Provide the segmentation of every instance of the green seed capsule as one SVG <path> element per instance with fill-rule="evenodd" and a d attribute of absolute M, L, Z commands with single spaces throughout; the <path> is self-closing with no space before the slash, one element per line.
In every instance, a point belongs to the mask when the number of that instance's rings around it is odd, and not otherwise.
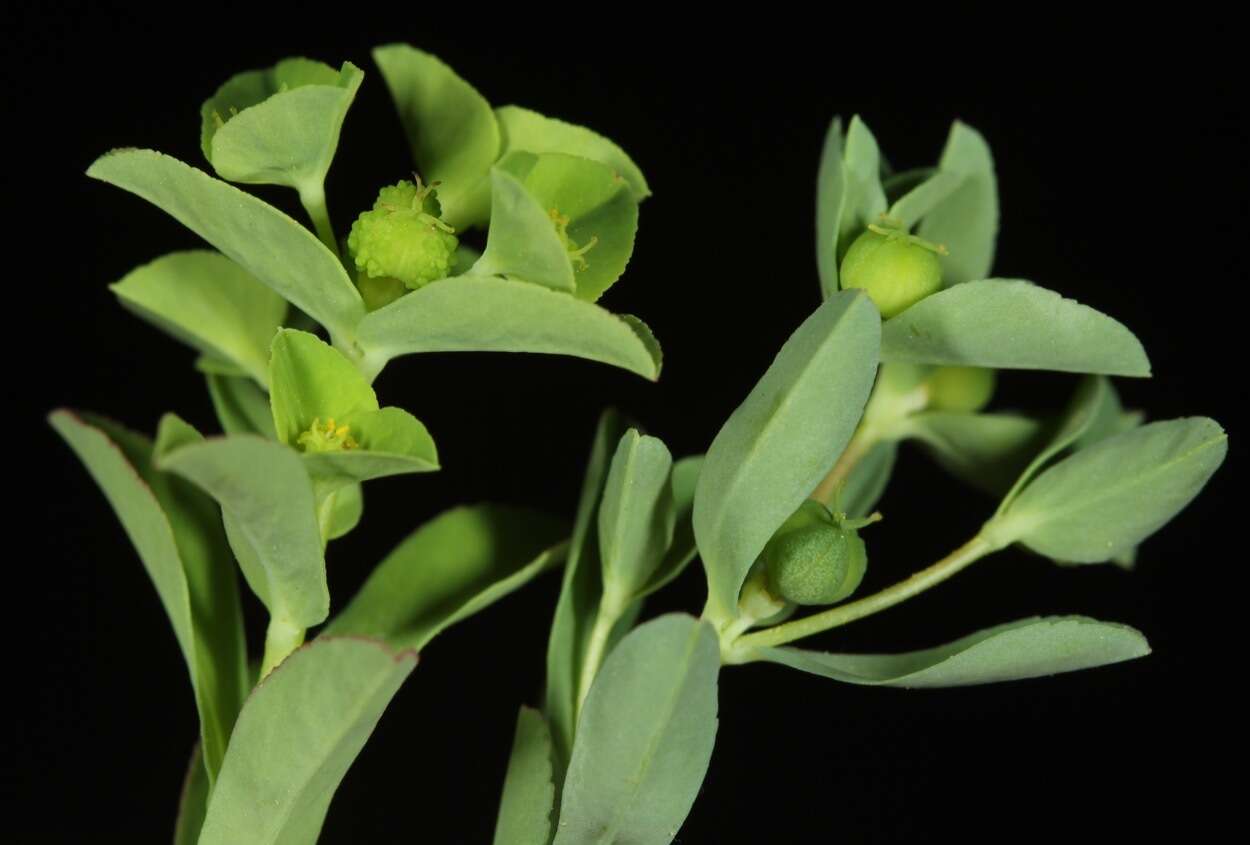
<path fill-rule="evenodd" d="M 851 244 L 842 262 L 840 273 L 841 288 L 862 288 L 877 306 L 883 317 L 888 319 L 941 288 L 942 274 L 938 255 L 943 249 L 898 229 L 883 225 L 873 224 Z"/>
<path fill-rule="evenodd" d="M 453 229 L 440 219 L 441 211 L 434 186 L 423 186 L 418 182 L 403 181 L 382 189 L 372 209 L 361 214 L 353 224 L 348 239 L 348 248 L 358 270 L 370 279 L 390 278 L 400 280 L 407 288 L 417 289 L 430 282 L 450 276 L 458 242 Z"/>
<path fill-rule="evenodd" d="M 867 563 L 866 549 L 856 530 L 864 520 L 846 520 L 843 516 L 833 514 L 819 502 L 807 500 L 779 529 L 766 547 L 762 556 L 766 567 L 768 590 L 774 595 L 799 605 L 823 605 L 836 603 L 853 593 L 863 578 Z"/>
<path fill-rule="evenodd" d="M 996 383 L 996 373 L 992 369 L 969 367 L 946 366 L 937 368 L 927 381 L 930 409 L 972 413 L 980 410 L 988 404 L 993 395 Z"/>

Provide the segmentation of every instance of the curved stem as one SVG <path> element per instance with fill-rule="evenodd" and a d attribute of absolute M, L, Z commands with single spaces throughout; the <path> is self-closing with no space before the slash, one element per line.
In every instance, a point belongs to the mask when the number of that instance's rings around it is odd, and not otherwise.
<path fill-rule="evenodd" d="M 608 593 L 603 593 L 579 673 L 578 690 L 574 715 L 574 724 L 593 683 L 595 677 L 606 655 L 608 641 L 622 611 L 619 605 Z"/>
<path fill-rule="evenodd" d="M 830 471 L 814 490 L 810 497 L 830 508 L 839 489 L 859 462 L 876 443 L 878 438 L 871 428 L 860 426 Z"/>
<path fill-rule="evenodd" d="M 325 198 L 324 185 L 320 184 L 299 188 L 299 194 L 302 205 L 312 221 L 316 233 L 320 239 L 341 262 L 341 257 L 337 241 L 331 223 Z"/>
<path fill-rule="evenodd" d="M 859 600 L 739 638 L 734 645 L 733 651 L 740 656 L 752 649 L 778 646 L 834 628 L 876 613 L 900 603 L 940 583 L 1001 546 L 987 539 L 979 533 L 966 543 L 929 567 L 890 587 Z"/>

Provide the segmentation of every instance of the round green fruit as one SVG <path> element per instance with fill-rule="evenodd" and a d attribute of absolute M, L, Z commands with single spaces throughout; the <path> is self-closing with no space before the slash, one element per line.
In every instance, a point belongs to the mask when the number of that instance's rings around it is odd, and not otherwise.
<path fill-rule="evenodd" d="M 831 513 L 819 502 L 807 500 L 778 530 L 765 548 L 763 558 L 766 567 L 768 592 L 797 605 L 824 605 L 836 603 L 853 593 L 862 579 L 866 568 L 866 549 L 856 530 Z"/>
<path fill-rule="evenodd" d="M 937 410 L 972 413 L 980 410 L 988 404 L 993 395 L 996 383 L 996 372 L 991 369 L 971 367 L 946 366 L 937 368 L 927 381 L 930 408 Z"/>
<path fill-rule="evenodd" d="M 942 271 L 936 248 L 904 232 L 874 226 L 859 236 L 850 246 L 842 262 L 839 280 L 843 289 L 857 288 L 864 290 L 877 306 L 883 318 L 889 319 L 942 287 Z"/>

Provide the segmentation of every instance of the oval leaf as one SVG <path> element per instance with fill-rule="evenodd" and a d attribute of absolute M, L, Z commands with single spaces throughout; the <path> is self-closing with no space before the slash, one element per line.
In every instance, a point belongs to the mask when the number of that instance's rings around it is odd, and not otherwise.
<path fill-rule="evenodd" d="M 226 520 L 227 535 L 249 585 L 275 618 L 303 629 L 322 622 L 328 614 L 329 600 L 321 536 L 311 482 L 296 453 L 282 444 L 247 435 L 161 443 L 155 459 L 159 468 L 189 479 L 219 502 Z"/>
<path fill-rule="evenodd" d="M 878 146 L 871 132 L 859 117 L 854 116 L 844 135 L 840 118 L 835 117 L 827 132 L 817 178 L 817 261 L 822 290 L 826 297 L 839 290 L 838 267 L 841 258 L 852 239 L 885 210 L 886 202 L 880 179 L 881 162 Z"/>
<path fill-rule="evenodd" d="M 456 228 L 484 223 L 490 216 L 490 190 L 485 176 L 500 154 L 500 135 L 495 116 L 487 100 L 438 58 L 405 44 L 394 44 L 375 48 L 373 56 L 390 91 L 411 146 L 415 161 L 426 183 L 439 182 L 439 195 L 443 219 Z"/>
<path fill-rule="evenodd" d="M 102 156 L 86 171 L 90 177 L 115 185 L 153 203 L 192 230 L 273 290 L 326 327 L 336 337 L 348 338 L 364 312 L 363 302 L 340 262 L 309 230 L 263 201 L 180 161 L 150 150 L 122 149 Z"/>
<path fill-rule="evenodd" d="M 1099 441 L 1048 468 L 1024 489 L 1002 516 L 989 523 L 990 535 L 1001 543 L 1017 542 L 1059 562 L 1096 563 L 1110 560 L 1126 552 L 1167 523 L 1195 497 L 1223 461 L 1227 451 L 1227 434 L 1210 418 L 1195 417 L 1155 423 Z"/>
<path fill-rule="evenodd" d="M 340 71 L 307 59 L 288 59 L 269 69 L 246 72 L 227 82 L 202 108 L 206 155 L 220 177 L 238 183 L 287 185 L 302 191 L 320 191 L 337 149 L 342 125 L 363 78 L 362 70 L 347 61 Z"/>
<path fill-rule="evenodd" d="M 533 196 L 519 179 L 511 173 L 497 167 L 491 169 L 491 219 L 486 249 L 468 273 L 479 276 L 502 275 L 572 294 L 577 287 L 569 254 L 557 235 L 552 218 L 537 197 Z"/>
<path fill-rule="evenodd" d="M 927 297 L 884 323 L 881 345 L 882 360 L 1011 369 L 1031 369 L 1143 377 L 1150 376 L 1150 364 L 1139 341 L 1124 325 L 1107 316 L 1054 292 L 1020 280 L 985 280 L 964 283 Z"/>
<path fill-rule="evenodd" d="M 237 366 L 261 383 L 266 383 L 269 346 L 287 314 L 287 303 L 233 261 L 216 252 L 200 250 L 169 254 L 133 271 L 110 287 L 124 306 L 203 353 L 223 359 Z"/>
<path fill-rule="evenodd" d="M 671 613 L 636 628 L 617 645 L 601 668 L 587 698 L 579 722 L 563 792 L 561 812 L 554 845 L 666 845 L 672 841 L 692 806 L 710 761 L 717 725 L 717 679 L 720 663 L 719 645 L 711 626 L 685 615 Z"/>
<path fill-rule="evenodd" d="M 1017 414 L 984 414 L 932 411 L 908 416 L 902 424 L 897 436 L 918 440 L 927 448 L 939 465 L 957 478 L 991 494 L 998 495 L 1007 490 L 1042 445 L 1045 428 L 1040 421 Z"/>
<path fill-rule="evenodd" d="M 850 440 L 863 411 L 875 375 L 881 322 L 877 310 L 862 292 L 848 291 L 832 295 L 789 338 L 768 370 L 720 430 L 707 453 L 695 494 L 693 525 L 709 583 L 708 609 L 713 620 L 724 621 L 735 617 L 739 590 L 751 565 L 775 530 L 815 488 Z"/>
<path fill-rule="evenodd" d="M 622 437 L 612 460 L 598 516 L 598 529 L 604 593 L 612 596 L 614 602 L 623 603 L 636 596 L 659 566 L 672 540 L 675 521 L 670 475 L 672 464 L 671 454 L 662 441 L 631 429 Z"/>
<path fill-rule="evenodd" d="M 497 108 L 495 112 L 502 138 L 502 154 L 520 150 L 535 153 L 562 153 L 596 161 L 609 167 L 625 181 L 635 202 L 639 202 L 652 194 L 640 169 L 620 147 L 610 140 L 586 128 L 542 115 L 521 107 L 511 105 Z"/>
<path fill-rule="evenodd" d="M 959 185 L 925 214 L 918 230 L 919 236 L 948 247 L 948 254 L 941 256 L 944 280 L 947 286 L 987 277 L 991 272 L 999 220 L 997 186 L 992 157 L 988 145 L 979 132 L 959 121 L 954 121 L 938 166 L 938 173 L 953 174 L 959 179 Z"/>
<path fill-rule="evenodd" d="M 491 505 L 479 505 L 448 510 L 414 531 L 377 566 L 359 592 L 326 629 L 329 634 L 371 636 L 400 647 L 420 649 L 441 631 L 519 588 L 543 571 L 563 561 L 564 547 L 554 548 L 566 533 L 565 523 L 532 510 Z"/>
<path fill-rule="evenodd" d="M 988 629 L 943 646 L 921 651 L 888 655 L 823 653 L 791 648 L 771 648 L 758 651 L 754 657 L 847 683 L 912 688 L 964 686 L 1046 676 L 1121 662 L 1150 654 L 1150 648 L 1144 637 L 1132 627 L 1076 616 L 1031 618 Z"/>
<path fill-rule="evenodd" d="M 211 374 L 207 374 L 206 379 L 213 407 L 223 431 L 227 434 L 253 434 L 272 439 L 277 439 L 272 412 L 268 395 L 251 378 Z"/>
<path fill-rule="evenodd" d="M 320 639 L 295 651 L 254 690 L 240 714 L 218 782 L 211 796 L 199 845 L 314 845 L 335 790 L 375 727 L 390 700 L 416 665 L 418 655 L 410 651 L 394 652 L 379 644 L 362 639 Z"/>
<path fill-rule="evenodd" d="M 495 845 L 548 845 L 551 837 L 551 816 L 555 795 L 552 765 L 553 752 L 551 734 L 541 712 L 523 706 L 520 711 L 500 804 L 493 841 Z"/>
<path fill-rule="evenodd" d="M 638 206 L 625 181 L 607 166 L 588 159 L 566 154 L 513 152 L 500 161 L 499 167 L 516 176 L 548 214 L 549 225 L 558 217 L 567 220 L 568 249 L 582 251 L 580 258 L 571 256 L 577 297 L 593 303 L 623 274 L 632 253 L 638 224 Z M 492 230 L 496 224 L 492 211 Z"/>
<path fill-rule="evenodd" d="M 385 360 L 409 353 L 449 351 L 504 351 L 570 355 L 611 364 L 653 380 L 658 379 L 660 362 L 650 332 L 641 333 L 630 322 L 588 302 L 534 285 L 492 277 L 463 276 L 431 283 L 368 315 L 359 328 L 359 340 L 370 356 Z"/>
<path fill-rule="evenodd" d="M 887 487 L 897 455 L 897 443 L 891 441 L 877 443 L 857 462 L 837 495 L 836 508 L 853 518 L 865 517 L 870 514 Z"/>

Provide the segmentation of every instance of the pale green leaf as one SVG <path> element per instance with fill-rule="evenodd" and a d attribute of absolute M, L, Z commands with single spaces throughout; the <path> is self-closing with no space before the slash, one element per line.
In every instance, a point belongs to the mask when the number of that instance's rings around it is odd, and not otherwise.
<path fill-rule="evenodd" d="M 493 603 L 563 560 L 565 550 L 560 541 L 567 529 L 563 522 L 532 510 L 492 505 L 479 505 L 448 510 L 414 531 L 378 565 L 352 601 L 329 623 L 327 634 L 370 636 L 400 646 L 419 650 L 442 630 Z"/>
<path fill-rule="evenodd" d="M 548 211 L 517 177 L 496 166 L 491 171 L 491 219 L 486 248 L 468 273 L 480 276 L 507 276 L 571 294 L 576 288 L 573 268 L 567 251 L 559 239 Z"/>
<path fill-rule="evenodd" d="M 181 481 L 155 470 L 152 443 L 146 438 L 98 418 L 82 418 L 61 409 L 50 416 L 51 424 L 79 457 L 112 506 L 145 567 L 171 623 L 189 672 L 201 723 L 201 739 L 205 753 L 205 773 L 211 783 L 221 765 L 232 726 L 248 688 L 242 615 L 233 567 L 216 509 L 212 502 Z"/>
<path fill-rule="evenodd" d="M 319 639 L 295 651 L 253 691 L 241 713 L 217 784 L 212 793 L 199 845 L 314 845 L 336 788 L 374 729 L 391 698 L 416 665 L 417 657 L 413 651 L 393 652 L 381 644 L 359 639 Z"/>
<path fill-rule="evenodd" d="M 675 514 L 670 477 L 673 457 L 661 440 L 630 429 L 620 440 L 610 466 L 598 515 L 598 531 L 604 592 L 620 603 L 632 598 L 642 590 L 659 566 L 673 538 Z"/>
<path fill-rule="evenodd" d="M 851 241 L 886 210 L 885 194 L 880 181 L 881 161 L 879 150 L 872 133 L 859 117 L 854 116 L 843 136 L 841 118 L 834 118 L 827 132 L 817 179 L 817 262 L 823 294 L 827 297 L 838 290 L 838 265 Z"/>
<path fill-rule="evenodd" d="M 681 614 L 668 614 L 636 628 L 619 643 L 601 667 L 584 705 L 565 782 L 555 845 L 666 845 L 674 839 L 696 797 L 710 761 L 717 725 L 717 678 L 721 660 L 716 635 L 709 624 Z"/>
<path fill-rule="evenodd" d="M 487 100 L 438 58 L 405 44 L 392 44 L 375 48 L 373 56 L 390 91 L 411 146 L 415 161 L 426 183 L 439 182 L 439 196 L 444 219 L 456 228 L 484 223 L 489 217 L 490 194 L 487 173 L 500 154 L 501 138 L 496 118 Z"/>
<path fill-rule="evenodd" d="M 228 538 L 248 584 L 275 618 L 304 629 L 324 621 L 330 608 L 321 537 L 312 485 L 297 453 L 280 443 L 246 435 L 190 441 L 163 440 L 155 458 L 159 468 L 188 479 L 216 499 L 223 512 Z"/>
<path fill-rule="evenodd" d="M 255 434 L 271 439 L 277 439 L 269 397 L 252 379 L 222 375 L 208 374 L 206 378 L 211 399 L 218 420 L 226 434 Z"/>
<path fill-rule="evenodd" d="M 623 273 L 632 254 L 638 223 L 638 206 L 625 181 L 607 166 L 596 161 L 567 154 L 513 152 L 501 160 L 498 166 L 516 177 L 547 214 L 548 226 L 554 225 L 553 214 L 568 220 L 566 234 L 569 242 L 561 247 L 581 252 L 581 258 L 572 257 L 577 297 L 586 301 L 595 302 Z M 492 233 L 497 219 L 492 211 Z"/>
<path fill-rule="evenodd" d="M 628 184 L 631 195 L 637 203 L 652 193 L 640 169 L 620 147 L 610 140 L 586 128 L 548 117 L 518 106 L 512 105 L 497 108 L 495 112 L 502 138 L 502 155 L 518 150 L 534 153 L 562 153 L 596 161 L 607 166 Z"/>
<path fill-rule="evenodd" d="M 926 447 L 938 464 L 957 478 L 990 494 L 999 495 L 1009 488 L 1044 443 L 1045 428 L 1040 421 L 1023 415 L 1011 413 L 975 413 L 929 411 L 908 416 L 897 431 L 898 437 L 915 439 Z"/>
<path fill-rule="evenodd" d="M 364 504 L 362 486 L 358 483 L 351 483 L 338 488 L 329 494 L 328 508 L 329 514 L 325 522 L 326 540 L 339 539 L 354 529 L 362 518 Z"/>
<path fill-rule="evenodd" d="M 985 280 L 964 283 L 927 297 L 886 322 L 882 331 L 881 360 L 1010 369 L 1033 369 L 1141 377 L 1150 376 L 1150 364 L 1139 341 L 1125 326 L 1108 316 L 1054 292 L 1020 280 Z"/>
<path fill-rule="evenodd" d="M 550 841 L 555 788 L 553 781 L 551 733 L 541 713 L 528 707 L 522 707 L 519 714 L 493 838 L 494 845 L 547 845 Z"/>
<path fill-rule="evenodd" d="M 340 262 L 307 228 L 257 198 L 166 155 L 149 150 L 122 149 L 99 158 L 87 171 L 88 175 L 128 191 L 156 205 L 188 227 L 273 290 L 326 327 L 336 337 L 348 338 L 364 312 L 363 302 Z"/>
<path fill-rule="evenodd" d="M 236 365 L 262 384 L 266 382 L 269 345 L 286 316 L 287 303 L 236 263 L 215 251 L 198 250 L 169 254 L 133 271 L 110 287 L 125 307 L 206 355 L 218 357 Z"/>
<path fill-rule="evenodd" d="M 173 840 L 173 845 L 196 845 L 205 817 L 210 788 L 210 783 L 198 742 L 194 747 L 185 775 L 180 795 Z"/>
<path fill-rule="evenodd" d="M 864 517 L 871 513 L 887 487 L 897 455 L 897 444 L 892 441 L 876 443 L 854 467 L 848 476 L 843 487 L 837 492 L 836 509 L 853 518 Z"/>
<path fill-rule="evenodd" d="M 949 254 L 941 256 L 944 280 L 947 286 L 988 277 L 992 267 L 999 221 L 997 186 L 992 157 L 988 145 L 979 132 L 959 121 L 954 121 L 938 166 L 938 173 L 953 173 L 961 180 L 959 186 L 925 214 L 917 230 L 921 237 L 946 246 Z"/>
<path fill-rule="evenodd" d="M 875 377 L 881 323 L 877 310 L 863 292 L 847 291 L 831 295 L 789 338 L 768 370 L 720 430 L 707 453 L 695 495 L 693 523 L 709 584 L 708 610 L 714 620 L 727 620 L 735 616 L 739 590 L 749 569 L 775 530 L 790 516 L 832 466 L 849 441 L 860 418 Z"/>
<path fill-rule="evenodd" d="M 326 65 L 305 59 L 288 59 L 269 69 L 246 72 L 225 83 L 201 110 L 207 157 L 220 177 L 240 183 L 283 185 L 319 194 L 339 143 L 342 124 L 364 77 L 360 69 L 346 61 L 339 72 Z"/>
<path fill-rule="evenodd" d="M 670 479 L 671 494 L 675 523 L 672 540 L 662 561 L 646 585 L 636 594 L 639 599 L 660 590 L 681 574 L 698 552 L 693 530 L 692 517 L 694 496 L 704 457 L 700 455 L 681 459 L 674 463 Z"/>
<path fill-rule="evenodd" d="M 1198 494 L 1227 454 L 1227 434 L 1210 418 L 1194 417 L 1149 424 L 1105 439 L 1076 452 L 1042 472 L 989 527 L 990 536 L 1000 543 L 1016 542 L 1057 561 L 1075 563 L 1099 563 L 1123 555 L 1170 520 Z"/>
<path fill-rule="evenodd" d="M 897 221 L 906 229 L 910 229 L 936 207 L 949 197 L 964 181 L 963 175 L 949 170 L 937 170 L 909 190 L 890 205 L 888 216 Z"/>
<path fill-rule="evenodd" d="M 1039 677 L 1122 662 L 1150 654 L 1150 648 L 1144 637 L 1131 627 L 1077 616 L 1059 617 L 1035 617 L 987 629 L 943 646 L 921 651 L 890 655 L 822 653 L 787 647 L 760 649 L 754 658 L 773 662 L 847 683 L 915 688 L 963 686 Z"/>
<path fill-rule="evenodd" d="M 652 380 L 658 379 L 660 363 L 650 333 L 642 334 L 632 323 L 593 304 L 539 286 L 493 277 L 464 276 L 434 282 L 367 316 L 359 328 L 359 340 L 369 355 L 385 361 L 404 354 L 446 351 L 505 351 L 571 355 L 617 366 Z"/>
<path fill-rule="evenodd" d="M 546 662 L 547 671 L 545 712 L 550 722 L 558 760 L 562 766 L 567 762 L 572 743 L 580 673 L 591 629 L 597 617 L 602 591 L 597 515 L 610 463 L 617 445 L 629 425 L 616 410 L 609 409 L 603 413 L 598 422 L 582 485 L 560 593 L 550 631 Z"/>

